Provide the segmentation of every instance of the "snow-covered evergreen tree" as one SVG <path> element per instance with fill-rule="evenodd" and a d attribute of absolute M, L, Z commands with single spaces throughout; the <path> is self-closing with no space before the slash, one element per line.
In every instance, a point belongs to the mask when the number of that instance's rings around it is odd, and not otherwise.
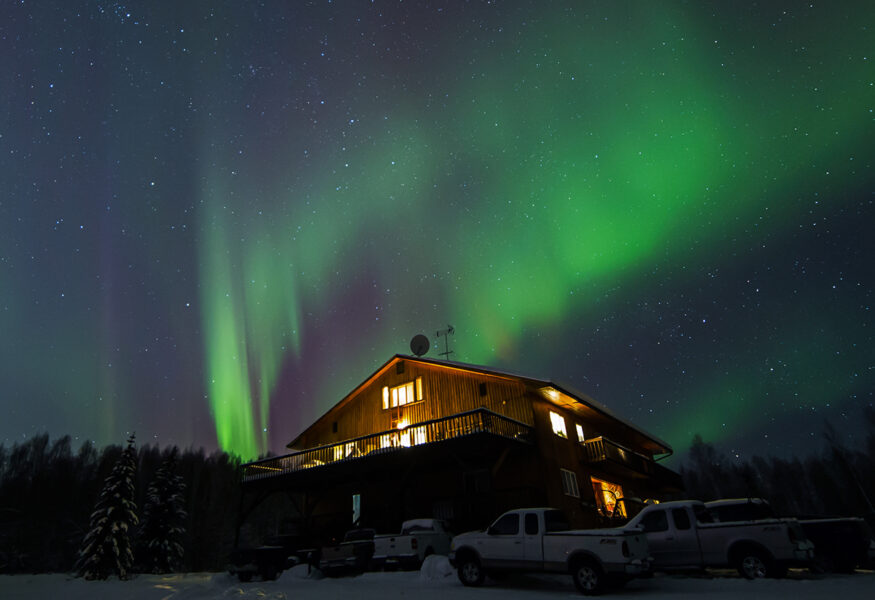
<path fill-rule="evenodd" d="M 134 561 L 130 536 L 132 528 L 138 524 L 137 509 L 135 501 L 135 479 L 137 464 L 136 452 L 134 448 L 134 434 L 128 438 L 128 444 L 110 474 L 106 479 L 90 519 L 90 529 L 81 546 L 77 566 L 78 574 L 88 579 L 105 579 L 114 574 L 121 579 L 127 579 Z"/>
<path fill-rule="evenodd" d="M 180 567 L 183 555 L 182 537 L 186 531 L 184 526 L 187 514 L 183 507 L 185 485 L 181 476 L 175 474 L 176 454 L 175 449 L 162 463 L 149 486 L 144 506 L 142 525 L 139 533 L 138 562 L 145 571 L 156 573 L 170 573 Z"/>

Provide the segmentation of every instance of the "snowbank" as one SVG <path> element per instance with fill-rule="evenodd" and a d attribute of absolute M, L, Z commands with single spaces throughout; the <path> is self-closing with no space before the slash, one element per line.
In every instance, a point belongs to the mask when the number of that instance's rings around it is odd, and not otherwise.
<path fill-rule="evenodd" d="M 318 571 L 308 573 L 304 565 L 282 573 L 277 581 L 242 584 L 227 574 L 199 573 L 169 576 L 141 575 L 130 581 L 87 581 L 65 575 L 44 575 L 0 576 L 0 600 L 226 600 L 449 600 L 540 600 L 581 598 L 567 575 L 517 576 L 501 582 L 490 582 L 480 588 L 464 588 L 444 557 L 433 556 L 426 560 L 420 572 L 379 572 L 344 578 L 320 578 Z M 840 598 L 844 600 L 870 599 L 875 597 L 875 573 L 870 571 L 844 576 L 817 576 L 794 570 L 787 579 L 747 581 L 727 572 L 714 577 L 657 576 L 648 580 L 634 580 L 623 590 L 605 598 L 633 597 L 637 600 L 695 600 L 704 596 L 711 600 L 747 600 L 768 599 L 821 600 L 825 598 Z"/>

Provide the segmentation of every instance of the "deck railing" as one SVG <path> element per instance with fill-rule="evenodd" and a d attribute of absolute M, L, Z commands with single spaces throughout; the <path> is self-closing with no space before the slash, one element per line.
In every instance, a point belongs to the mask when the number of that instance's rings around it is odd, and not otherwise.
<path fill-rule="evenodd" d="M 523 423 L 485 409 L 477 409 L 446 417 L 409 425 L 403 428 L 385 431 L 289 454 L 244 464 L 243 481 L 247 482 L 358 459 L 367 456 L 401 451 L 410 447 L 436 443 L 479 433 L 486 433 L 510 439 L 527 442 L 531 440 L 532 427 Z"/>
<path fill-rule="evenodd" d="M 616 463 L 643 475 L 656 478 L 682 487 L 681 479 L 679 475 L 648 457 L 603 437 L 584 441 L 585 461 L 590 463 L 609 462 Z"/>

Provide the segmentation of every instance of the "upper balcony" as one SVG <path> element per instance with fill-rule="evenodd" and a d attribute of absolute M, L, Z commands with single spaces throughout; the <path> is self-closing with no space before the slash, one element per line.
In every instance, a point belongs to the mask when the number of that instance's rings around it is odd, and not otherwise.
<path fill-rule="evenodd" d="M 603 437 L 593 438 L 583 443 L 584 455 L 584 461 L 600 468 L 607 472 L 637 478 L 649 478 L 659 487 L 683 490 L 683 483 L 679 474 L 667 468 L 648 457 Z"/>
<path fill-rule="evenodd" d="M 413 447 L 426 446 L 476 435 L 485 435 L 528 443 L 532 438 L 532 427 L 486 409 L 477 409 L 470 411 L 356 438 L 245 464 L 243 468 L 243 482 L 250 482 L 341 463 L 346 464 L 368 457 L 397 453 Z"/>

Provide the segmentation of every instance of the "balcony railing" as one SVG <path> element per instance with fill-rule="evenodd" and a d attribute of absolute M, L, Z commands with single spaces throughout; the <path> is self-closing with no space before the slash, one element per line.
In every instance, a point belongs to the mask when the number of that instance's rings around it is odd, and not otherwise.
<path fill-rule="evenodd" d="M 655 478 L 672 486 L 682 488 L 682 481 L 679 475 L 648 457 L 603 437 L 598 437 L 584 442 L 585 461 L 589 463 L 611 463 L 627 469 L 640 476 Z"/>
<path fill-rule="evenodd" d="M 486 433 L 519 441 L 531 440 L 532 427 L 486 409 L 477 409 L 447 417 L 409 425 L 405 428 L 385 431 L 328 445 L 321 446 L 277 457 L 272 457 L 244 465 L 243 481 L 248 482 L 337 463 L 356 460 L 364 457 L 401 451 L 410 447 L 436 443 L 479 433 Z"/>

